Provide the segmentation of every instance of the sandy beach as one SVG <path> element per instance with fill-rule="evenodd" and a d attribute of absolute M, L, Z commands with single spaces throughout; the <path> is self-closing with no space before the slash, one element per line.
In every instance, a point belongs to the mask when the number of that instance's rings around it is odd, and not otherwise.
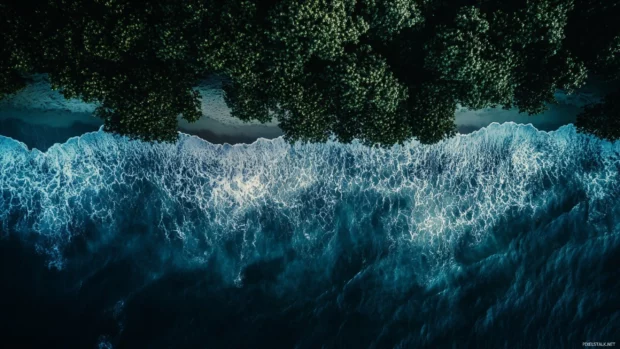
<path fill-rule="evenodd" d="M 76 99 L 66 99 L 57 91 L 52 90 L 46 75 L 34 75 L 28 86 L 18 93 L 0 102 L 0 134 L 18 139 L 33 147 L 46 148 L 52 142 L 62 142 L 67 138 L 98 129 L 102 124 L 101 120 L 91 116 L 97 105 Z M 179 119 L 179 131 L 198 136 L 213 143 L 223 144 L 250 143 L 259 138 L 275 138 L 282 135 L 282 131 L 277 125 L 276 120 L 265 124 L 245 122 L 232 117 L 225 103 L 220 79 L 214 77 L 204 81 L 195 89 L 201 94 L 203 118 L 194 123 Z M 503 123 L 509 121 L 526 124 L 531 123 L 540 130 L 552 130 L 566 124 L 573 123 L 582 106 L 598 100 L 609 87 L 600 83 L 593 83 L 571 95 L 567 95 L 560 92 L 556 93 L 557 104 L 551 105 L 545 113 L 533 116 L 520 113 L 515 109 L 490 108 L 476 111 L 472 111 L 462 108 L 457 109 L 455 121 L 459 133 L 469 133 L 495 122 Z M 49 137 L 39 137 L 38 133 L 44 133 Z"/>

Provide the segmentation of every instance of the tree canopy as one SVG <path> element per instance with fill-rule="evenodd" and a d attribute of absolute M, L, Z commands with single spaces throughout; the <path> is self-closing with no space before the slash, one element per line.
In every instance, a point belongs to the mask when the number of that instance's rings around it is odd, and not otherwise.
<path fill-rule="evenodd" d="M 265 122 L 276 117 L 288 140 L 323 141 L 333 137 L 345 143 L 357 138 L 369 144 L 391 145 L 415 138 L 426 144 L 436 142 L 455 133 L 454 115 L 457 104 L 472 109 L 500 106 L 534 114 L 544 111 L 558 89 L 570 92 L 583 85 L 588 73 L 612 80 L 620 77 L 620 0 L 224 0 L 216 1 L 198 0 L 174 1 L 86 0 L 23 1 L 0 5 L 0 99 L 24 86 L 23 77 L 33 73 L 46 73 L 63 95 L 101 103 L 95 114 L 104 120 L 106 130 L 150 141 L 173 141 L 177 138 L 176 125 L 178 115 L 191 122 L 200 118 L 199 97 L 194 87 L 211 73 L 226 76 L 225 98 L 234 117 Z M 616 93 L 599 105 L 586 108 L 576 121 L 579 130 L 611 139 L 620 138 Z"/>

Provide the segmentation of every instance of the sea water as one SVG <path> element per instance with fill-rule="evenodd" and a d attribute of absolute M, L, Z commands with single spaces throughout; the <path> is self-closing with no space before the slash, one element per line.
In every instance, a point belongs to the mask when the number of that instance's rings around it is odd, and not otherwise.
<path fill-rule="evenodd" d="M 498 124 L 430 146 L 412 142 L 386 149 L 358 144 L 288 144 L 283 139 L 259 140 L 249 145 L 216 145 L 182 133 L 177 144 L 147 144 L 100 132 L 89 133 L 40 152 L 12 139 L 0 136 L 0 253 L 1 301 L 0 330 L 5 338 L 19 338 L 25 346 L 124 348 L 311 348 L 458 347 L 547 348 L 580 347 L 584 341 L 620 341 L 620 142 L 611 143 L 578 133 L 571 124 L 552 132 L 537 131 L 532 125 Z"/>

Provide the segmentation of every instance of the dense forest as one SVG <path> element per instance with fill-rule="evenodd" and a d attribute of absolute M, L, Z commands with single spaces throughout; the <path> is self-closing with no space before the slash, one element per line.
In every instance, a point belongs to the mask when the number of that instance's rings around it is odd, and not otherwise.
<path fill-rule="evenodd" d="M 357 138 L 369 144 L 390 145 L 414 138 L 424 143 L 433 143 L 455 134 L 454 115 L 457 104 L 472 109 L 501 106 L 532 114 L 542 113 L 558 89 L 570 92 L 582 85 L 590 74 L 610 81 L 620 77 L 620 0 L 231 0 L 141 1 L 119 0 L 65 0 L 23 1 L 0 4 L 0 98 L 20 90 L 28 74 L 48 73 L 52 86 L 66 96 L 100 103 L 95 115 L 105 120 L 105 130 L 149 141 L 175 141 L 178 115 L 191 122 L 201 117 L 199 94 L 193 89 L 203 78 L 215 74 L 225 77 L 225 97 L 233 116 L 245 120 L 267 121 L 276 117 L 287 139 L 322 142 L 333 136 L 345 143 Z M 620 138 L 620 92 L 614 92 L 598 104 L 587 106 L 578 117 L 577 129 L 612 140 Z"/>

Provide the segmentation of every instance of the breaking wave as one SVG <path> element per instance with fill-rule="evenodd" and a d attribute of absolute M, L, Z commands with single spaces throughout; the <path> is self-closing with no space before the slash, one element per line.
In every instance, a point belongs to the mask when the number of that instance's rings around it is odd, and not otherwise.
<path fill-rule="evenodd" d="M 364 346 L 471 346 L 550 347 L 575 346 L 584 341 L 618 338 L 620 276 L 617 270 L 620 247 L 620 142 L 610 143 L 577 133 L 572 124 L 549 133 L 536 130 L 532 125 L 498 124 L 430 146 L 412 142 L 386 149 L 335 143 L 290 145 L 281 139 L 259 140 L 249 145 L 216 145 L 182 133 L 177 144 L 147 144 L 100 132 L 86 134 L 40 152 L 9 138 L 0 137 L 0 218 L 4 235 L 17 236 L 43 254 L 51 267 L 61 270 L 103 270 L 111 258 L 132 260 L 145 278 L 137 289 L 110 300 L 111 304 L 138 302 L 140 291 L 171 273 L 205 271 L 217 276 L 206 292 L 213 294 L 223 290 L 258 290 L 272 301 L 273 307 L 244 310 L 258 322 L 293 311 L 304 328 L 292 331 L 289 344 L 309 348 L 319 343 L 331 347 L 354 343 Z M 132 327 L 128 319 L 117 333 L 105 333 L 106 341 L 123 343 Z M 264 344 L 268 339 L 248 336 Z M 365 328 L 363 335 L 352 328 Z"/>

